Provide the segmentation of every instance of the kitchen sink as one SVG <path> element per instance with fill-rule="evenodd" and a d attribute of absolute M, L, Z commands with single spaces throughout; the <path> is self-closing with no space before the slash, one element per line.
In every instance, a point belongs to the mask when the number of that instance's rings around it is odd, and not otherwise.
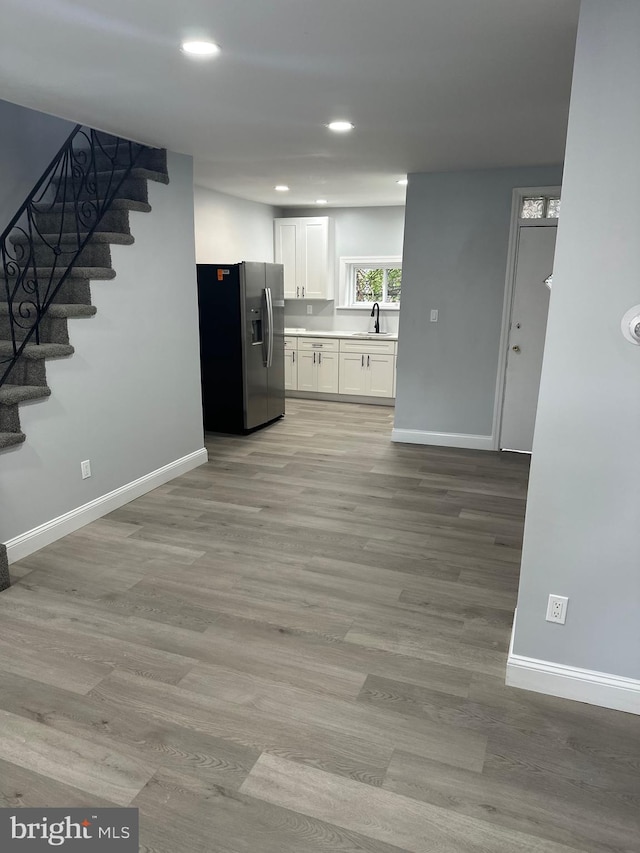
<path fill-rule="evenodd" d="M 390 335 L 392 333 L 386 332 L 378 332 L 380 333 L 372 332 L 363 332 L 361 333 L 352 333 L 349 337 L 362 338 L 376 338 Z"/>

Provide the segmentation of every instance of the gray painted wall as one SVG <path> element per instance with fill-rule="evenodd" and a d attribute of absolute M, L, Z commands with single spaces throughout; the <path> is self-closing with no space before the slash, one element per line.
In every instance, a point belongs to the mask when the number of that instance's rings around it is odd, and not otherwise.
<path fill-rule="evenodd" d="M 243 261 L 273 262 L 274 254 L 274 242 L 273 221 L 275 217 L 281 215 L 279 209 L 267 205 L 238 198 L 208 189 L 197 185 L 194 190 L 195 212 L 196 258 L 198 263 L 235 263 Z"/>
<path fill-rule="evenodd" d="M 43 172 L 74 127 L 73 123 L 42 113 L 0 100 L 0 233 L 4 230 Z"/>
<path fill-rule="evenodd" d="M 136 243 L 132 246 L 112 246 L 112 256 L 116 279 L 92 284 L 93 301 L 99 311 L 93 319 L 69 320 L 70 336 L 76 351 L 71 358 L 48 362 L 48 380 L 53 394 L 48 400 L 20 407 L 26 444 L 0 454 L 0 541 L 6 541 L 203 447 L 194 241 L 192 163 L 188 156 L 169 154 L 170 185 L 148 184 L 152 213 L 131 213 L 131 227 Z M 80 475 L 80 461 L 91 459 L 93 476 L 83 481 Z"/>
<path fill-rule="evenodd" d="M 403 259 L 403 292 L 400 316 L 395 427 L 403 429 L 487 436 L 491 435 L 495 394 L 513 188 L 561 184 L 561 167 L 557 166 L 410 175 L 408 188 Z M 439 309 L 439 323 L 429 323 L 430 309 Z"/>
<path fill-rule="evenodd" d="M 402 251 L 405 210 L 404 206 L 339 208 L 316 207 L 310 208 L 288 208 L 282 211 L 282 216 L 329 216 L 334 220 L 335 234 L 334 259 L 334 275 L 336 299 L 330 302 L 295 300 L 286 302 L 286 325 L 314 330 L 367 330 L 372 322 L 369 310 L 355 309 L 344 309 L 339 307 L 339 260 L 341 256 L 402 256 Z M 380 315 L 381 331 L 398 332 L 398 310 L 383 310 Z M 307 315 L 307 305 L 312 305 L 314 316 Z"/>
<path fill-rule="evenodd" d="M 640 4 L 635 0 L 583 0 L 578 37 L 567 144 L 565 179 L 533 453 L 514 650 L 521 655 L 637 679 L 640 675 L 640 349 L 623 340 L 619 323 L 627 309 L 640 302 L 640 208 L 637 201 L 640 190 L 640 101 L 637 96 L 637 82 L 640 77 Z M 544 621 L 548 594 L 569 596 L 567 620 L 564 627 Z M 597 198 L 599 216 L 586 215 Z"/>

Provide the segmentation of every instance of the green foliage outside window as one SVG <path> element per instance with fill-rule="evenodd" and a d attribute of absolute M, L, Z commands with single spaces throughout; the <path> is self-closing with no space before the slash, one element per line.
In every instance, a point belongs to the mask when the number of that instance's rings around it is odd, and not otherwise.
<path fill-rule="evenodd" d="M 402 272 L 401 268 L 355 268 L 355 301 L 366 303 L 378 302 L 383 303 L 400 303 Z"/>

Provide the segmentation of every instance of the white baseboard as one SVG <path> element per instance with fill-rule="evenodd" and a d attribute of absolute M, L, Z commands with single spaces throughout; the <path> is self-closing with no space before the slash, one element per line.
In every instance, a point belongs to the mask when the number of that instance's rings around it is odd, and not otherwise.
<path fill-rule="evenodd" d="M 640 680 L 564 665 L 520 655 L 513 652 L 513 642 L 515 626 L 514 621 L 506 671 L 506 685 L 634 714 L 640 714 Z"/>
<path fill-rule="evenodd" d="M 207 449 L 201 448 L 144 476 L 45 523 L 10 540 L 5 543 L 9 562 L 12 563 L 29 555 L 51 543 L 122 506 L 180 475 L 208 462 Z"/>
<path fill-rule="evenodd" d="M 391 442 L 453 447 L 460 448 L 486 450 L 495 450 L 493 435 L 481 435 L 434 432 L 418 430 L 398 429 L 392 429 Z"/>

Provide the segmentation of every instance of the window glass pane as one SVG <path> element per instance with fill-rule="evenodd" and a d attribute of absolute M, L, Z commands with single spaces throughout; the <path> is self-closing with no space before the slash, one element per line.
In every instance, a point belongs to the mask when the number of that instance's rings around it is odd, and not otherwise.
<path fill-rule="evenodd" d="M 521 218 L 544 218 L 545 214 L 545 197 L 528 197 L 523 199 L 521 213 Z"/>
<path fill-rule="evenodd" d="M 355 298 L 356 302 L 369 302 L 382 301 L 383 295 L 383 283 L 384 273 L 383 269 L 378 269 L 356 268 L 355 275 L 356 291 Z"/>
<path fill-rule="evenodd" d="M 559 218 L 561 199 L 553 197 L 548 199 L 547 204 L 547 212 L 546 214 L 547 218 Z"/>
<path fill-rule="evenodd" d="M 391 303 L 400 303 L 402 271 L 401 268 L 389 268 L 387 274 L 387 301 Z"/>

